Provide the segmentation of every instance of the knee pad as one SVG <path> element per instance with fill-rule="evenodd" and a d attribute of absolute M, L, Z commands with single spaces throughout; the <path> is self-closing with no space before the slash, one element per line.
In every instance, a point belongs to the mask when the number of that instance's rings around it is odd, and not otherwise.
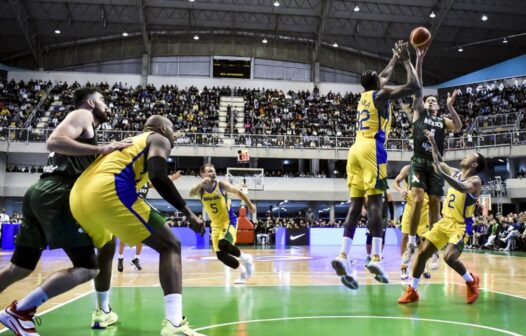
<path fill-rule="evenodd" d="M 31 270 L 34 270 L 40 259 L 42 251 L 43 250 L 39 248 L 35 248 L 20 246 L 16 246 L 16 247 L 11 259 L 11 263 L 19 267 Z"/>

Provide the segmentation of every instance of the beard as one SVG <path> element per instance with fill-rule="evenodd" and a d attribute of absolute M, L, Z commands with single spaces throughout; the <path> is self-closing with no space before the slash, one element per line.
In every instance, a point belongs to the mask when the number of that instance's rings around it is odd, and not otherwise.
<path fill-rule="evenodd" d="M 97 107 L 94 107 L 92 111 L 94 117 L 100 124 L 109 120 L 109 118 L 108 114 L 101 109 Z"/>

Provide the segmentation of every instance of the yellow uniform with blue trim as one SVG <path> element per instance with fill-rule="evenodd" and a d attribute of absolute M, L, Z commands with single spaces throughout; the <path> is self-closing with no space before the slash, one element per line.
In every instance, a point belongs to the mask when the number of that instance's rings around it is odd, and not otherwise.
<path fill-rule="evenodd" d="M 417 227 L 417 235 L 421 237 L 429 230 L 429 198 L 427 193 L 424 193 L 424 201 L 422 205 L 419 223 Z M 410 191 L 406 198 L 406 202 L 404 206 L 401 224 L 401 232 L 405 234 L 409 234 L 410 228 L 410 216 L 412 209 L 413 203 L 411 193 Z M 406 180 L 406 184 L 409 185 L 407 181 Z"/>
<path fill-rule="evenodd" d="M 385 147 L 391 124 L 391 108 L 388 102 L 385 108 L 386 115 L 382 116 L 375 105 L 374 99 L 377 91 L 367 91 L 362 93 L 358 106 L 358 110 L 356 134 L 356 140 L 349 150 L 347 165 L 348 186 L 350 191 L 350 197 L 363 197 L 366 195 L 372 195 L 383 194 L 387 187 L 387 152 Z"/>
<path fill-rule="evenodd" d="M 220 239 L 225 239 L 233 244 L 236 244 L 237 232 L 237 218 L 230 206 L 230 202 L 226 193 L 222 188 L 221 181 L 216 181 L 211 190 L 202 189 L 201 200 L 204 207 L 211 221 L 211 233 L 213 249 L 216 252 L 220 251 L 218 245 Z"/>
<path fill-rule="evenodd" d="M 153 231 L 165 225 L 165 218 L 150 206 L 145 200 L 139 197 L 138 191 L 149 179 L 147 165 L 147 137 L 154 132 L 146 132 L 131 139 L 132 145 L 121 150 L 99 157 L 83 172 L 74 185 L 70 195 L 70 206 L 73 216 L 92 239 L 96 247 L 102 247 L 111 240 L 114 234 L 127 244 L 133 246 L 149 237 Z"/>
<path fill-rule="evenodd" d="M 424 235 L 437 249 L 441 249 L 449 243 L 457 246 L 462 251 L 464 245 L 472 231 L 474 213 L 475 207 L 478 197 L 469 193 L 463 193 L 451 187 L 448 190 L 447 195 L 443 203 L 443 208 L 442 212 L 443 218 L 433 226 L 432 230 L 428 232 Z M 460 180 L 460 171 L 454 177 Z"/>

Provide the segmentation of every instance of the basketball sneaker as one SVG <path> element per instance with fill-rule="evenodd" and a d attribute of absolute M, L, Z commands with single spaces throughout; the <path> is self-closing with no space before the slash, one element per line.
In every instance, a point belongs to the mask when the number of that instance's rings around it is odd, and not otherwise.
<path fill-rule="evenodd" d="M 471 273 L 470 273 L 472 276 L 474 280 L 471 282 L 466 282 L 467 288 L 466 296 L 467 298 L 467 302 L 468 304 L 472 304 L 476 301 L 479 296 L 479 287 L 480 279 L 478 275 Z"/>
<path fill-rule="evenodd" d="M 140 271 L 142 270 L 142 265 L 141 267 L 140 262 L 138 258 L 133 258 L 135 259 L 132 259 L 130 263 L 135 270 Z"/>
<path fill-rule="evenodd" d="M 123 258 L 118 258 L 118 264 L 117 266 L 118 272 L 123 272 Z"/>
<path fill-rule="evenodd" d="M 372 259 L 371 260 L 366 266 L 367 270 L 372 274 L 373 274 L 375 279 L 379 282 L 384 283 L 389 283 L 389 280 L 387 275 L 385 272 L 381 263 L 381 258 L 377 255 L 373 255 Z"/>
<path fill-rule="evenodd" d="M 234 281 L 234 284 L 245 284 L 247 279 L 248 279 L 248 275 L 246 269 L 242 270 L 241 270 L 239 277 Z"/>
<path fill-rule="evenodd" d="M 352 268 L 355 264 L 355 261 L 347 258 L 347 255 L 344 253 L 340 253 L 332 262 L 331 264 L 333 268 L 338 276 L 350 276 L 352 272 Z"/>
<path fill-rule="evenodd" d="M 104 329 L 111 325 L 116 323 L 118 320 L 118 315 L 111 310 L 111 308 L 110 307 L 110 311 L 107 313 L 100 309 L 95 310 L 92 314 L 92 319 L 91 328 L 94 329 Z"/>
<path fill-rule="evenodd" d="M 14 301 L 11 305 L 5 308 L 4 310 L 0 312 L 0 322 L 13 332 L 18 336 L 39 336 L 35 326 L 35 320 L 40 326 L 40 320 L 36 315 L 35 317 L 36 308 L 31 309 L 22 311 L 18 311 L 16 307 L 17 301 Z"/>
<path fill-rule="evenodd" d="M 440 266 L 440 261 L 438 252 L 435 252 L 429 262 L 429 269 L 432 270 L 438 270 Z"/>
<path fill-rule="evenodd" d="M 402 296 L 398 299 L 398 303 L 400 304 L 404 304 L 416 302 L 419 300 L 419 296 L 417 292 L 413 287 L 409 286 L 408 286 L 406 290 Z"/>
<path fill-rule="evenodd" d="M 165 319 L 162 323 L 162 329 L 160 335 L 163 336 L 207 336 L 192 330 L 185 317 L 183 317 L 183 320 L 179 326 L 175 326 L 169 321 Z"/>
<path fill-rule="evenodd" d="M 416 244 L 408 243 L 406 249 L 403 254 L 401 260 L 401 264 L 410 265 L 412 259 L 415 253 L 417 247 Z"/>
<path fill-rule="evenodd" d="M 250 254 L 246 254 L 242 262 L 246 270 L 247 279 L 249 278 L 253 275 L 255 271 L 255 267 L 253 261 L 253 256 Z"/>

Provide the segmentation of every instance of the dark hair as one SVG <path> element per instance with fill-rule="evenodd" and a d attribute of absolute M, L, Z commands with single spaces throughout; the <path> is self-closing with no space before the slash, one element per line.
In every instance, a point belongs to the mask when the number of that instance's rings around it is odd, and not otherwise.
<path fill-rule="evenodd" d="M 379 89 L 378 84 L 378 74 L 373 70 L 367 70 L 361 74 L 361 84 L 366 91 L 375 90 Z"/>
<path fill-rule="evenodd" d="M 479 173 L 485 170 L 486 166 L 486 160 L 484 156 L 482 154 L 478 153 L 477 152 L 478 157 L 477 158 L 477 163 L 476 172 Z"/>
<path fill-rule="evenodd" d="M 208 164 L 203 164 L 200 168 L 200 174 L 203 174 L 204 173 L 207 166 L 213 167 L 215 170 L 215 166 L 213 164 L 207 163 Z"/>
<path fill-rule="evenodd" d="M 79 108 L 88 98 L 91 95 L 98 92 L 100 93 L 96 88 L 88 87 L 78 88 L 74 93 L 74 104 L 75 108 Z"/>
<path fill-rule="evenodd" d="M 424 97 L 423 101 L 425 102 L 429 97 L 433 97 L 437 99 L 438 101 L 438 97 L 435 95 L 428 95 Z"/>

